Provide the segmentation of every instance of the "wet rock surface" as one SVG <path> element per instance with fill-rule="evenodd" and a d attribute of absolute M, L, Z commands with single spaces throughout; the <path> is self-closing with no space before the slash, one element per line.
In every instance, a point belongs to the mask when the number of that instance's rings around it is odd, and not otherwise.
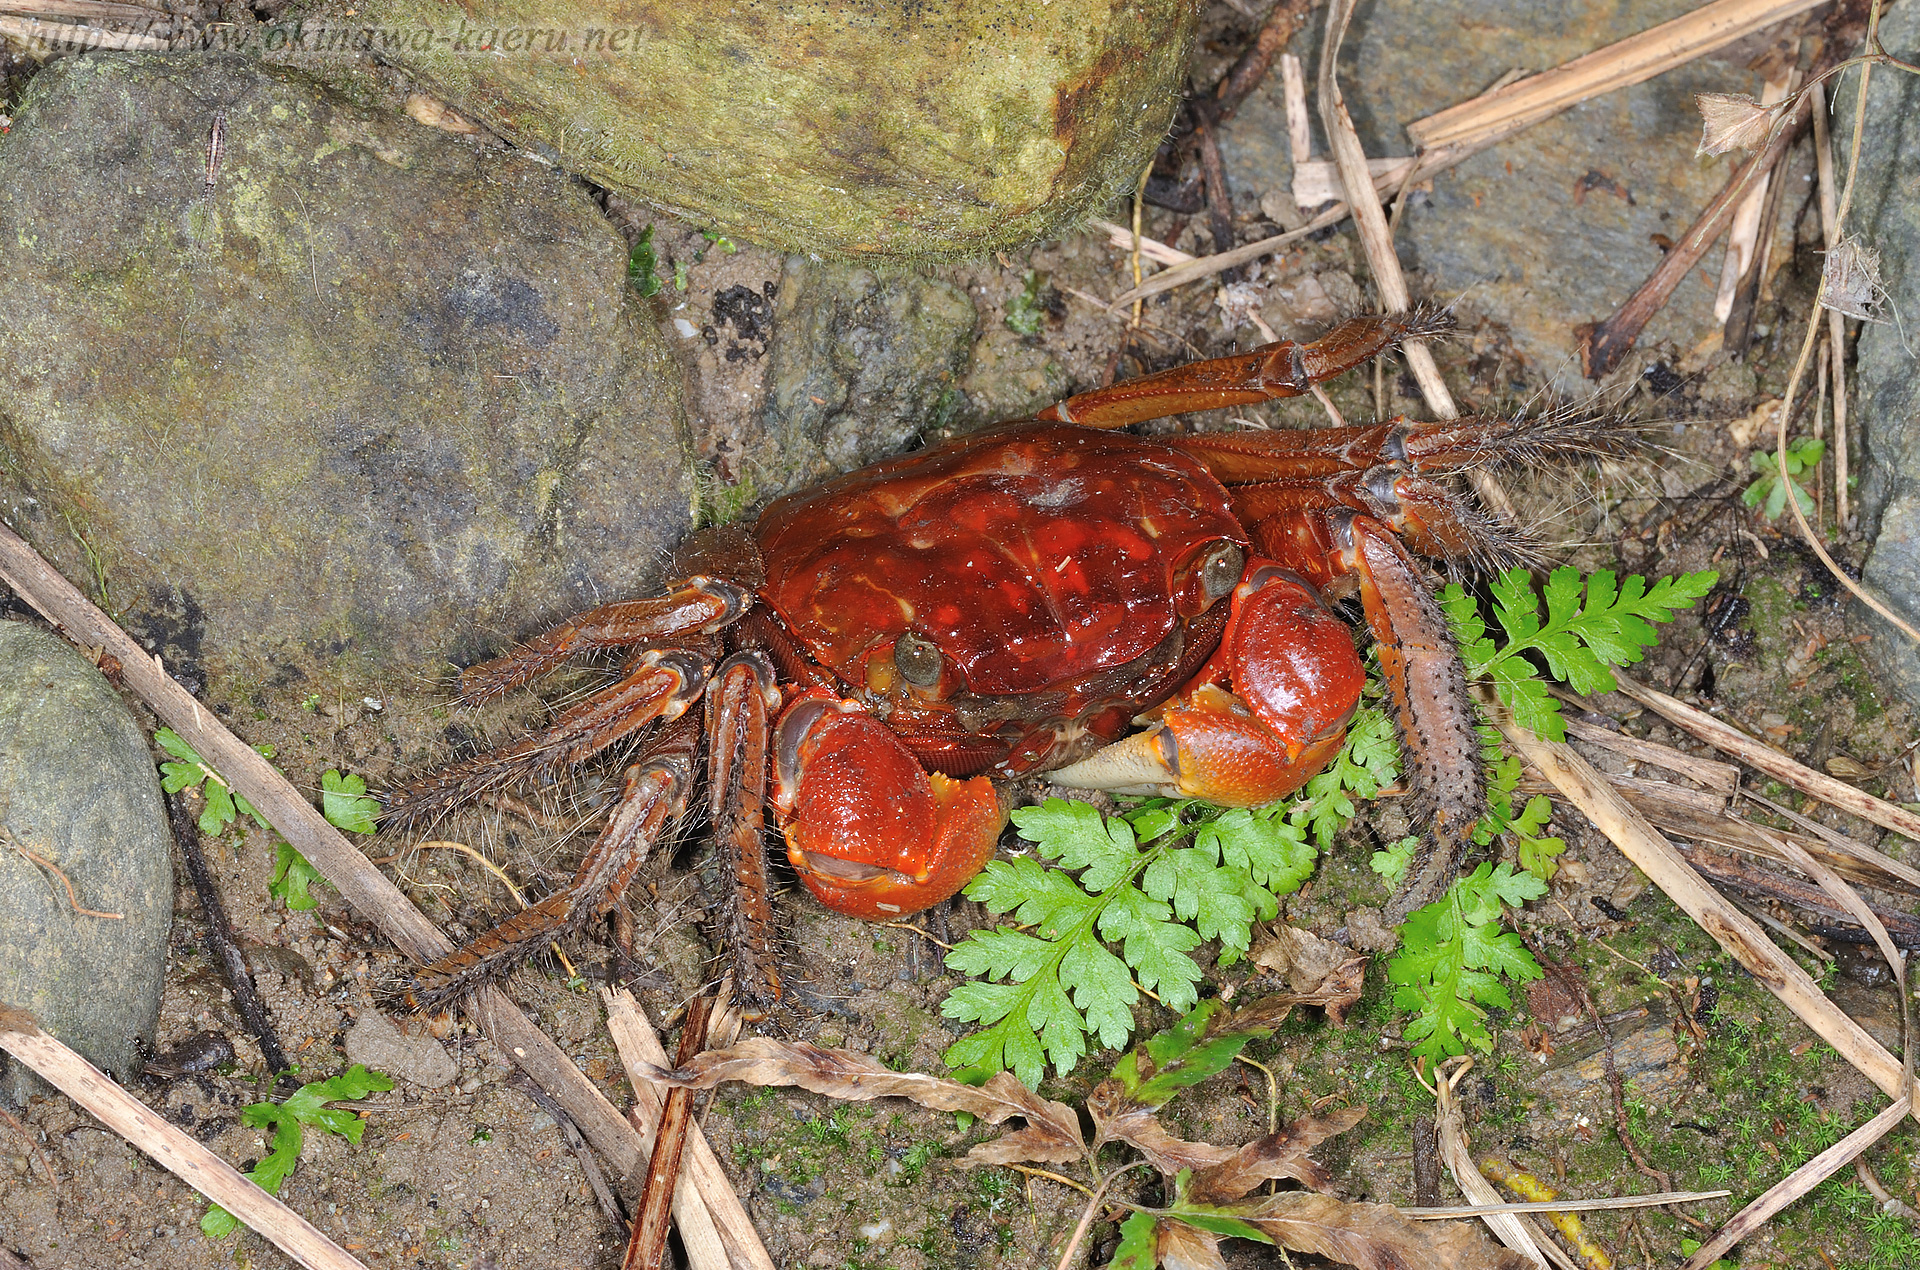
<path fill-rule="evenodd" d="M 166 965 L 167 934 L 172 915 L 171 837 L 154 765 L 141 731 L 103 676 L 62 639 L 33 624 L 0 620 L 0 1002 L 33 1014 L 42 1027 L 123 1083 L 131 1080 L 151 1051 Z M 28 1095 L 47 1091 L 43 1081 L 10 1059 L 0 1059 L 0 1104 L 19 1105 Z"/>
<path fill-rule="evenodd" d="M 1854 400 L 1865 446 L 1860 492 L 1862 518 L 1873 530 L 1874 548 L 1865 565 L 1864 578 L 1912 622 L 1920 612 L 1920 375 L 1916 375 L 1910 331 L 1920 279 L 1920 84 L 1908 75 L 1877 75 L 1869 85 L 1867 124 L 1862 140 L 1859 186 L 1850 223 L 1860 242 L 1876 252 L 1891 300 L 1902 312 L 1898 322 L 1863 323 L 1858 342 Z M 1920 653 L 1911 640 L 1862 607 L 1858 617 L 1875 636 L 1867 651 L 1872 663 L 1909 702 L 1920 703 Z M 1920 46 L 1920 13 L 1893 10 L 1882 23 L 1882 43 L 1899 57 Z M 1839 101 L 1850 118 L 1857 85 L 1850 85 Z"/>
<path fill-rule="evenodd" d="M 373 690 L 382 676 L 428 676 L 605 597 L 636 591 L 687 524 L 691 497 L 676 376 L 625 285 L 625 246 L 578 185 L 545 166 L 349 103 L 301 76 L 230 57 L 103 56 L 65 60 L 35 80 L 0 150 L 0 232 L 11 245 L 0 307 L 17 316 L 0 335 L 0 505 L 9 521 L 196 685 L 224 675 L 241 685 L 306 677 Z M 209 181 L 208 146 L 218 118 L 224 150 Z"/>
<path fill-rule="evenodd" d="M 756 480 L 765 495 L 785 493 L 898 452 L 911 440 L 950 421 L 961 407 L 957 383 L 973 345 L 976 312 L 968 294 L 948 281 L 909 274 L 882 275 L 862 266 L 814 263 L 799 257 L 788 259 L 773 311 L 749 307 L 751 293 L 733 306 L 732 323 L 739 330 L 742 309 L 749 329 L 773 331 L 763 415 L 764 445 Z M 716 298 L 715 317 L 720 319 L 723 296 Z"/>
<path fill-rule="evenodd" d="M 1135 176 L 1167 125 L 1198 10 L 1184 0 L 1118 5 L 1105 0 L 923 4 L 897 0 L 848 8 L 772 0 L 725 9 L 637 4 L 543 4 L 490 0 L 450 17 L 444 7 L 415 0 L 344 7 L 351 20 L 446 38 L 389 49 L 387 54 L 432 81 L 459 108 L 563 166 L 715 231 L 784 250 L 911 260 L 962 256 L 1031 242 L 1105 202 Z M 474 56 L 473 48 L 519 40 L 512 56 Z"/>

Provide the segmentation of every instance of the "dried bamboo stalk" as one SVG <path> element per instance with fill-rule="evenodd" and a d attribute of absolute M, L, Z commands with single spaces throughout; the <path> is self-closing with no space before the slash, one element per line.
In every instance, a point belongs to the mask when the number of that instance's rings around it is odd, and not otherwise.
<path fill-rule="evenodd" d="M 1318 91 L 1321 120 L 1347 192 L 1349 204 L 1384 307 L 1391 312 L 1404 312 L 1412 302 L 1393 245 L 1387 218 L 1374 192 L 1374 181 L 1355 128 L 1345 106 L 1336 74 L 1339 49 L 1352 14 L 1354 0 L 1331 0 L 1321 56 Z M 1423 343 L 1409 342 L 1400 350 L 1421 389 L 1430 411 L 1440 420 L 1457 418 L 1459 412 L 1428 348 Z"/>
<path fill-rule="evenodd" d="M 192 746 L 240 794 L 244 795 L 361 915 L 369 919 L 404 952 L 423 965 L 453 950 L 453 944 L 365 856 L 336 830 L 290 781 L 168 676 L 158 658 L 146 652 L 6 526 L 0 524 L 0 579 L 75 643 L 99 649 L 120 662 L 122 682 Z M 638 1135 L 551 1039 L 539 1030 L 497 987 L 489 986 L 470 996 L 467 1008 L 489 1037 L 558 1101 L 592 1144 L 624 1175 L 644 1167 L 646 1158 Z"/>
<path fill-rule="evenodd" d="M 312 1270 L 367 1270 L 359 1262 L 295 1212 L 161 1116 L 132 1097 L 75 1051 L 41 1030 L 28 1014 L 0 1005 L 0 1047 L 55 1086 L 117 1134 L 276 1245 L 297 1263 Z"/>
<path fill-rule="evenodd" d="M 1142 236 L 1137 240 L 1137 248 L 1140 255 L 1161 265 L 1175 265 L 1187 263 L 1198 258 L 1162 242 Z M 1131 251 L 1136 248 L 1136 240 L 1132 229 L 1103 220 L 1088 221 L 1089 228 L 1106 233 L 1110 244 L 1123 250 Z"/>
<path fill-rule="evenodd" d="M 669 1091 L 655 1127 L 654 1145 L 639 1204 L 636 1209 L 622 1270 L 660 1270 L 666 1247 L 671 1206 L 678 1187 L 692 1107 L 693 1090 L 677 1086 Z M 713 999 L 702 992 L 689 1003 L 675 1060 L 675 1068 L 687 1066 L 706 1048 L 706 1036 Z"/>
<path fill-rule="evenodd" d="M 1705 789 L 1721 795 L 1732 795 L 1739 790 L 1740 771 L 1736 765 L 1689 755 L 1671 747 L 1633 737 L 1572 717 L 1565 717 L 1565 724 L 1570 735 L 1637 761 L 1652 763 L 1693 780 Z"/>
<path fill-rule="evenodd" d="M 673 1211 L 694 1270 L 776 1270 L 772 1261 L 705 1136 L 697 1124 L 689 1127 L 684 1165 L 676 1186 Z M 633 1117 L 649 1152 L 664 1106 L 655 1084 L 634 1074 L 642 1063 L 664 1068 L 669 1060 L 652 1027 L 627 990 L 603 989 L 601 994 L 608 1013 L 608 1026 L 635 1094 Z M 724 1035 L 716 1023 L 715 1035 Z"/>
<path fill-rule="evenodd" d="M 1408 125 L 1407 131 L 1417 146 L 1427 150 L 1449 147 L 1482 148 L 1594 96 L 1638 83 L 1704 55 L 1746 35 L 1819 6 L 1826 0 L 1715 0 L 1688 14 L 1607 46 L 1548 71 L 1515 82 Z"/>
<path fill-rule="evenodd" d="M 1455 1087 L 1473 1066 L 1471 1058 L 1451 1058 L 1435 1068 L 1433 1090 L 1437 1102 L 1436 1121 L 1439 1155 L 1461 1191 L 1475 1207 L 1487 1210 L 1479 1216 L 1501 1243 L 1544 1269 L 1549 1254 L 1563 1270 L 1578 1270 L 1558 1247 L 1505 1202 L 1504 1198 L 1479 1170 L 1465 1132 L 1464 1116 Z"/>
<path fill-rule="evenodd" d="M 1857 1023 L 1834 1006 L 1802 968 L 1769 941 L 1758 925 L 1719 896 L 1685 861 L 1579 754 L 1563 744 L 1546 741 L 1517 726 L 1503 708 L 1490 711 L 1515 752 L 1549 779 L 1622 853 L 1810 1028 L 1878 1087 L 1905 1102 L 1900 1063 Z"/>
<path fill-rule="evenodd" d="M 1441 1220 L 1483 1216 L 1490 1213 L 1545 1213 L 1625 1210 L 1682 1203 L 1702 1202 L 1730 1196 L 1730 1190 L 1661 1192 L 1652 1194 L 1580 1199 L 1561 1197 L 1548 1201 L 1532 1201 L 1448 1207 L 1398 1207 L 1399 1215 L 1422 1220 Z"/>
<path fill-rule="evenodd" d="M 1832 445 L 1836 523 L 1844 527 L 1849 515 L 1847 431 L 1848 405 L 1844 363 L 1846 339 L 1844 314 L 1829 308 L 1828 353 L 1832 370 L 1834 426 Z M 1815 82 L 1809 94 L 1813 119 L 1820 210 L 1825 250 L 1830 253 L 1836 249 L 1840 233 L 1837 211 L 1838 188 L 1832 151 L 1831 130 L 1823 82 Z"/>
<path fill-rule="evenodd" d="M 1616 671 L 1618 691 L 1667 718 L 1693 735 L 1753 767 L 1838 808 L 1920 842 L 1920 817 L 1806 766 L 1753 739 L 1724 722 L 1674 698 L 1640 684 Z M 1834 847 L 1906 883 L 1920 885 L 1920 871 L 1862 844 L 1843 845 L 1835 841 Z"/>
<path fill-rule="evenodd" d="M 99 21 L 158 24 L 169 22 L 175 17 L 164 9 L 133 3 L 120 3 L 113 0 L 0 0 L 0 12 L 12 15 L 57 15 L 86 18 Z"/>

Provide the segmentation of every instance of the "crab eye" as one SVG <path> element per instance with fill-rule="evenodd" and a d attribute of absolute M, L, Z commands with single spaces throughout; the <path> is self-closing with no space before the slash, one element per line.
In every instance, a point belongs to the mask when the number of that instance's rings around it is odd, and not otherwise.
<path fill-rule="evenodd" d="M 1218 544 L 1202 561 L 1200 568 L 1200 580 L 1203 593 L 1209 605 L 1233 592 L 1240 580 L 1245 564 L 1244 551 L 1236 544 L 1229 541 Z"/>
<path fill-rule="evenodd" d="M 899 673 L 906 682 L 919 688 L 931 688 L 940 681 L 943 660 L 939 649 L 931 642 L 908 631 L 897 639 L 894 650 L 894 660 Z"/>

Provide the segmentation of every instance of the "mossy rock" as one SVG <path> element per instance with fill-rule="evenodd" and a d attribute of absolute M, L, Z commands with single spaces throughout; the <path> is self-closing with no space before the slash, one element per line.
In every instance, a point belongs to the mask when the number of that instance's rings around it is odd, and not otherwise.
<path fill-rule="evenodd" d="M 689 523 L 693 484 L 678 382 L 646 307 L 625 283 L 627 247 L 575 179 L 532 160 L 355 106 L 302 75 L 226 54 L 198 57 L 105 54 L 62 60 L 36 77 L 0 147 L 0 236 L 10 255 L 0 275 L 0 352 L 0 514 L 194 685 L 289 682 L 370 692 L 485 654 L 588 605 L 645 589 Z M 209 182 L 206 158 L 215 117 L 224 119 L 224 157 Z"/>
<path fill-rule="evenodd" d="M 567 168 L 722 234 L 791 251 L 913 260 L 956 258 L 1044 238 L 1131 185 L 1171 120 L 1199 12 L 1194 0 L 992 0 L 972 4 L 887 0 L 855 5 L 787 0 L 746 0 L 730 7 L 638 1 L 485 0 L 455 9 L 432 0 L 376 0 L 351 21 L 384 30 L 382 53 L 431 82 L 453 105 Z"/>

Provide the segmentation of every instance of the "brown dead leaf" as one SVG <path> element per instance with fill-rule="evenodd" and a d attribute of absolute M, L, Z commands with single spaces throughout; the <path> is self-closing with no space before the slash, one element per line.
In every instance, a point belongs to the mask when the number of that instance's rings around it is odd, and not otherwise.
<path fill-rule="evenodd" d="M 1006 1071 L 978 1087 L 921 1073 L 892 1071 L 867 1053 L 783 1042 L 770 1038 L 752 1038 L 726 1049 L 705 1052 L 683 1067 L 671 1071 L 642 1065 L 638 1074 L 661 1083 L 695 1089 L 708 1089 L 728 1080 L 758 1085 L 793 1085 L 842 1100 L 862 1101 L 891 1096 L 904 1097 L 936 1110 L 968 1112 L 993 1125 L 1015 1116 L 1026 1119 L 1028 1127 L 993 1142 L 976 1146 L 963 1163 L 1006 1163 L 1017 1159 L 1067 1163 L 1084 1157 L 1085 1151 L 1078 1114 L 1064 1103 L 1040 1099 Z"/>
<path fill-rule="evenodd" d="M 1341 945 L 1301 928 L 1283 926 L 1276 929 L 1273 938 L 1253 952 L 1253 963 L 1285 979 L 1291 991 L 1274 994 L 1266 999 L 1274 1005 L 1323 1005 L 1332 1021 L 1340 1025 L 1360 995 L 1368 959 Z"/>
<path fill-rule="evenodd" d="M 1255 964 L 1282 978 L 1297 992 L 1304 992 L 1318 986 L 1335 967 L 1352 955 L 1349 949 L 1302 928 L 1280 926 L 1274 929 L 1273 937 L 1252 952 L 1251 959 Z"/>
<path fill-rule="evenodd" d="M 1274 1134 L 1250 1142 L 1222 1163 L 1194 1172 L 1186 1195 L 1191 1202 L 1202 1204 L 1220 1204 L 1240 1198 L 1268 1179 L 1291 1178 L 1315 1190 L 1325 1191 L 1332 1182 L 1322 1166 L 1307 1154 L 1312 1148 L 1325 1139 L 1348 1130 L 1365 1117 L 1364 1107 L 1342 1109 L 1323 1117 L 1311 1117 L 1293 1122 Z"/>
<path fill-rule="evenodd" d="M 1316 1254 L 1366 1270 L 1534 1270 L 1531 1260 L 1491 1242 L 1472 1224 L 1458 1221 L 1418 1222 L 1404 1216 L 1394 1206 L 1348 1202 L 1309 1192 L 1285 1191 L 1267 1198 L 1256 1210 L 1236 1210 L 1236 1215 L 1243 1217 L 1286 1248 Z"/>
<path fill-rule="evenodd" d="M 1160 1172 L 1171 1177 L 1182 1169 L 1204 1170 L 1231 1160 L 1237 1153 L 1234 1149 L 1179 1139 L 1168 1133 L 1150 1109 L 1134 1105 L 1100 1125 L 1102 1137 L 1107 1140 L 1125 1141 L 1142 1152 Z"/>
<path fill-rule="evenodd" d="M 1227 1270 L 1220 1252 L 1218 1237 L 1178 1221 L 1161 1221 L 1155 1223 L 1156 1253 L 1161 1270 Z"/>

